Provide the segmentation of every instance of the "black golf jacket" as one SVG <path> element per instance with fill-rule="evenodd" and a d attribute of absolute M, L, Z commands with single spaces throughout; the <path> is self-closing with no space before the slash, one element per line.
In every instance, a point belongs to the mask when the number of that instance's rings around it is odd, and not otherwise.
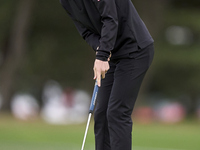
<path fill-rule="evenodd" d="M 130 53 L 138 50 L 138 48 L 144 48 L 154 42 L 145 25 L 139 16 L 134 6 L 130 0 L 60 0 L 60 2 L 66 11 L 73 20 L 76 27 L 80 34 L 83 38 L 94 50 L 98 52 L 95 58 L 106 61 L 111 52 L 112 54 L 112 59 L 119 58 L 124 56 Z"/>

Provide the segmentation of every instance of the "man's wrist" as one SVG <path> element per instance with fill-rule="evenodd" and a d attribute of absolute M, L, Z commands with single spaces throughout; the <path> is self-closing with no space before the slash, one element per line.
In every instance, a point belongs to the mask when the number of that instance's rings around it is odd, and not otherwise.
<path fill-rule="evenodd" d="M 96 59 L 104 61 L 108 61 L 108 59 L 110 55 L 110 53 L 106 51 L 97 51 L 96 55 Z"/>
<path fill-rule="evenodd" d="M 96 56 L 96 59 L 103 61 L 108 61 L 108 58 L 103 56 Z"/>

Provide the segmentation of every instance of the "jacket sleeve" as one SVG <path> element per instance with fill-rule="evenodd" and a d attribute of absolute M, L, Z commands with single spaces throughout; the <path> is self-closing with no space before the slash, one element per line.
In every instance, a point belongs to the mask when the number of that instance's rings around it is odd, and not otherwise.
<path fill-rule="evenodd" d="M 92 47 L 94 51 L 96 51 L 98 46 L 99 46 L 99 42 L 100 36 L 94 33 L 87 29 L 81 24 L 75 20 L 73 20 L 76 27 L 79 33 L 88 44 Z"/>
<path fill-rule="evenodd" d="M 94 3 L 101 16 L 101 21 L 103 24 L 101 31 L 101 35 L 100 42 L 98 49 L 98 54 L 97 52 L 96 58 L 102 60 L 106 61 L 110 54 L 111 50 L 113 50 L 117 36 L 118 28 L 118 19 L 116 7 L 115 0 L 93 0 Z"/>
<path fill-rule="evenodd" d="M 99 42 L 100 36 L 99 35 L 92 32 L 86 28 L 72 16 L 69 10 L 67 9 L 62 1 L 63 0 L 60 0 L 60 2 L 63 7 L 66 11 L 67 13 L 73 21 L 79 33 L 88 44 L 92 47 L 94 51 L 96 51 L 98 46 L 99 46 L 100 43 Z"/>

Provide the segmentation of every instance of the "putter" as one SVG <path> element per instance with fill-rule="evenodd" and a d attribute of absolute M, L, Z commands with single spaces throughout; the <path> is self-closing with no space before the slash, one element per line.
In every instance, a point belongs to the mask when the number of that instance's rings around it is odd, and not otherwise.
<path fill-rule="evenodd" d="M 83 141 L 81 150 L 84 150 L 84 147 L 87 134 L 88 130 L 91 117 L 95 106 L 97 94 L 98 92 L 98 87 L 97 82 L 96 80 L 95 84 L 92 97 L 89 110 L 89 114 L 87 123 L 85 132 Z"/>

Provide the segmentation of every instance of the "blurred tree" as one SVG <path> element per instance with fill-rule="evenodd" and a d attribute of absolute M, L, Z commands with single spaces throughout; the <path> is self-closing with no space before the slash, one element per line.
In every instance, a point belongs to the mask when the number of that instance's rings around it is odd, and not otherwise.
<path fill-rule="evenodd" d="M 19 0 L 17 1 L 6 1 L 0 7 L 0 17 L 2 21 L 0 24 L 1 29 L 0 42 L 4 41 L 3 52 L 1 48 L 0 59 L 0 91 L 4 98 L 4 108 L 8 108 L 12 93 L 18 91 L 32 92 L 37 95 L 40 100 L 43 86 L 46 81 L 52 79 L 58 81 L 63 87 L 70 86 L 77 88 L 81 88 L 91 92 L 93 87 L 93 72 L 92 70 L 95 54 L 79 35 L 73 23 L 57 0 L 49 0 L 47 5 L 46 0 Z M 171 94 L 184 92 L 192 91 L 196 94 L 188 94 L 194 97 L 197 95 L 199 86 L 197 81 L 198 77 L 191 74 L 197 74 L 193 66 L 199 66 L 192 60 L 196 60 L 198 45 L 194 49 L 195 53 L 187 60 L 187 64 L 181 63 L 185 60 L 180 58 L 182 53 L 177 52 L 177 47 L 171 46 L 164 44 L 159 45 L 159 41 L 163 40 L 163 29 L 168 26 L 175 24 L 189 26 L 190 24 L 195 31 L 200 30 L 200 24 L 197 18 L 199 17 L 198 13 L 193 13 L 191 16 L 189 12 L 179 10 L 186 7 L 197 8 L 197 1 L 184 0 L 180 2 L 179 0 L 142 0 L 134 0 L 133 2 L 142 18 L 153 36 L 155 40 L 156 48 L 155 59 L 150 71 L 143 85 L 142 95 L 148 84 L 155 91 Z M 186 79 L 185 86 L 192 87 L 185 90 L 181 90 L 180 85 Z M 183 72 L 184 78 L 177 75 L 177 72 Z M 170 62 L 172 54 L 175 57 L 173 63 Z M 12 3 L 15 9 L 7 6 Z M 171 64 L 176 64 L 174 70 Z M 15 15 L 12 11 L 17 8 Z M 186 51 L 192 47 L 185 47 Z M 186 77 L 191 76 L 189 81 Z M 173 83 L 180 82 L 175 86 Z M 183 55 L 186 57 L 188 52 Z M 8 28 L 11 28 L 10 33 Z M 170 53 L 171 49 L 174 52 Z"/>
<path fill-rule="evenodd" d="M 21 0 L 18 5 L 19 5 L 13 25 L 8 43 L 9 47 L 5 51 L 7 55 L 4 60 L 1 70 L 1 92 L 6 103 L 4 103 L 4 108 L 8 108 L 12 92 L 20 91 L 23 90 L 27 92 L 33 91 L 37 94 L 39 99 L 41 99 L 41 91 L 45 82 L 50 79 L 56 80 L 64 86 L 72 86 L 78 88 L 88 89 L 88 91 L 92 91 L 93 83 L 92 78 L 93 74 L 92 67 L 93 67 L 94 53 L 88 45 L 81 38 L 75 28 L 73 23 L 59 3 L 59 1 L 49 0 L 48 6 L 45 0 L 40 0 L 40 2 L 35 1 L 36 4 L 35 9 L 32 9 L 33 3 L 31 0 L 25 1 Z M 159 32 L 158 27 L 162 25 L 162 17 L 164 8 L 164 4 L 159 1 L 155 0 L 155 4 L 151 4 L 146 0 L 146 3 L 142 3 L 138 0 L 133 3 L 137 5 L 138 10 L 154 37 L 156 37 Z M 23 56 L 28 45 L 29 51 L 26 51 L 26 57 Z M 22 5 L 27 5 L 25 10 L 21 8 Z M 28 36 L 30 27 L 31 28 L 31 37 Z M 30 18 L 32 18 L 32 24 L 30 25 Z M 155 13 L 160 10 L 162 13 Z M 30 17 L 32 12 L 34 14 Z M 87 86 L 84 85 L 88 82 Z"/>
<path fill-rule="evenodd" d="M 170 4 L 170 1 L 168 0 L 150 0 L 152 1 L 146 0 L 134 0 L 133 2 L 137 9 L 141 17 L 144 21 L 148 28 L 151 34 L 156 39 L 160 32 L 163 28 L 165 20 L 165 15 L 166 11 Z"/>
<path fill-rule="evenodd" d="M 138 11 L 139 14 L 143 20 L 147 27 L 149 31 L 153 37 L 156 43 L 157 41 L 157 39 L 160 34 L 160 33 L 164 27 L 165 17 L 166 11 L 170 4 L 170 1 L 168 0 L 150 0 L 152 1 L 146 0 L 134 0 L 133 3 Z M 146 75 L 142 84 L 139 95 L 137 103 L 144 103 L 146 94 L 149 92 L 150 88 L 150 84 L 153 77 L 154 67 L 152 64 Z"/>
<path fill-rule="evenodd" d="M 190 48 L 189 47 L 175 46 L 170 46 L 166 44 L 165 43 L 165 48 L 162 49 L 162 52 L 159 52 L 158 55 L 161 58 L 157 58 L 155 66 L 156 70 L 154 73 L 151 83 L 152 91 L 150 92 L 157 93 L 161 93 L 167 96 L 168 97 L 172 97 L 174 100 L 174 97 L 179 101 L 185 105 L 190 115 L 194 115 L 196 110 L 198 106 L 198 101 L 200 89 L 200 70 L 197 68 L 200 68 L 200 61 L 198 57 L 200 54 L 198 45 L 195 45 Z"/>
<path fill-rule="evenodd" d="M 171 0 L 173 6 L 177 8 L 200 8 L 200 1 L 198 0 Z"/>
<path fill-rule="evenodd" d="M 168 12 L 166 16 L 166 28 L 170 26 L 176 26 L 183 27 L 190 30 L 192 36 L 189 38 L 190 42 L 189 43 L 183 43 L 180 45 L 174 45 L 170 43 L 166 40 L 166 35 L 164 31 L 160 35 L 160 39 L 156 45 L 159 50 L 156 55 L 154 63 L 154 69 L 153 77 L 151 83 L 152 92 L 158 93 L 166 95 L 165 97 L 172 97 L 174 100 L 174 97 L 186 106 L 190 115 L 194 115 L 197 107 L 198 107 L 198 103 L 200 94 L 200 61 L 199 57 L 200 53 L 199 48 L 200 50 L 200 20 L 196 19 L 200 17 L 200 10 L 195 6 L 191 9 L 177 9 L 177 7 L 172 7 Z M 182 37 L 185 35 L 178 35 Z M 178 33 L 174 33 L 175 36 Z"/>
<path fill-rule="evenodd" d="M 6 48 L 6 52 L 3 57 L 4 57 L 0 72 L 0 84 L 1 82 L 0 90 L 3 100 L 3 109 L 6 110 L 10 108 L 10 102 L 12 94 L 13 88 L 16 78 L 16 72 L 19 68 L 23 59 L 24 53 L 25 53 L 28 34 L 29 29 L 30 25 L 30 21 L 32 9 L 33 4 L 34 0 L 20 0 L 17 6 L 16 14 L 9 37 L 8 46 L 4 48 Z"/>

